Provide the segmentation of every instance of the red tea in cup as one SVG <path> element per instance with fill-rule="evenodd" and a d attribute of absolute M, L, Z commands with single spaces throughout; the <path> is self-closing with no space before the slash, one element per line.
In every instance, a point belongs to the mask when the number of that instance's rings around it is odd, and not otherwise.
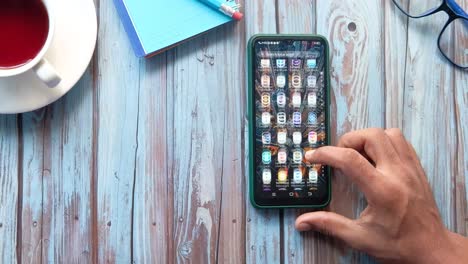
<path fill-rule="evenodd" d="M 41 0 L 0 0 L 0 68 L 15 68 L 26 64 L 37 56 L 44 45 L 47 39 L 49 31 L 49 18 L 46 7 Z"/>

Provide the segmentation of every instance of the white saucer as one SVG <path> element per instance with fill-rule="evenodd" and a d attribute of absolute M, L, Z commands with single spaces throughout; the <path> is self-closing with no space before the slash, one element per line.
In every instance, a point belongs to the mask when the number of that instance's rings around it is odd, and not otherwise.
<path fill-rule="evenodd" d="M 33 72 L 29 71 L 19 76 L 4 78 L 0 78 L 0 114 L 11 114 L 27 112 L 35 110 L 50 104 L 54 102 L 66 94 L 79 80 L 87 68 L 94 52 L 97 35 L 97 21 L 96 12 L 93 0 L 62 0 L 56 2 L 56 28 L 55 35 L 50 48 L 46 54 L 45 57 L 55 68 L 60 74 L 62 80 L 58 87 L 52 89 L 48 87 L 39 80 Z"/>

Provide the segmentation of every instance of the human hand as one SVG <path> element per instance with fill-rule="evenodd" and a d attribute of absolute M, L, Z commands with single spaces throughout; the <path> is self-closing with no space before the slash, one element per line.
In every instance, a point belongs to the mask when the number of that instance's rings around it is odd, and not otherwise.
<path fill-rule="evenodd" d="M 315 230 L 336 237 L 358 250 L 367 252 L 383 262 L 400 263 L 468 263 L 468 239 L 447 230 L 443 224 L 428 181 L 414 148 L 408 143 L 399 129 L 384 130 L 380 129 L 369 129 L 349 133 L 343 136 L 339 142 L 338 147 L 326 146 L 306 154 L 306 159 L 312 163 L 329 165 L 351 179 L 364 194 L 368 202 L 367 208 L 363 211 L 358 219 L 353 220 L 331 212 L 314 212 L 301 215 L 296 221 L 296 228 L 300 231 Z"/>

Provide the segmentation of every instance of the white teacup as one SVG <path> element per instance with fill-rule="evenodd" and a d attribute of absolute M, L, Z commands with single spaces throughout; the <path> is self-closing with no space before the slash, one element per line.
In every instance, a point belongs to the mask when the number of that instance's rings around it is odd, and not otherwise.
<path fill-rule="evenodd" d="M 37 77 L 49 87 L 52 88 L 56 87 L 61 82 L 61 78 L 57 72 L 54 68 L 44 57 L 50 46 L 52 42 L 54 34 L 55 28 L 54 3 L 55 0 L 41 0 L 46 8 L 48 16 L 49 21 L 49 25 L 48 34 L 46 40 L 41 49 L 33 59 L 25 64 L 17 67 L 7 68 L 0 68 L 0 77 L 8 77 L 20 75 L 30 70 L 32 70 L 36 73 Z"/>

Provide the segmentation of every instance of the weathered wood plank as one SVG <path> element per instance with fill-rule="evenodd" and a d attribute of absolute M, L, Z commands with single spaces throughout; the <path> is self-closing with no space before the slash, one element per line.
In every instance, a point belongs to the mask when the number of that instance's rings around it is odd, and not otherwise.
<path fill-rule="evenodd" d="M 468 86 L 468 75 L 460 70 L 455 70 L 455 82 L 454 93 L 455 111 L 456 133 L 457 139 L 454 169 L 455 181 L 454 192 L 456 220 L 455 220 L 456 224 L 454 230 L 455 231 L 463 235 L 468 236 L 468 192 L 468 149 L 467 145 L 468 137 Z"/>
<path fill-rule="evenodd" d="M 249 201 L 249 195 L 248 190 L 249 186 L 249 162 L 248 127 L 248 119 L 246 115 L 245 120 L 245 131 L 244 135 L 245 149 L 244 155 L 245 159 L 245 174 L 246 190 L 245 194 L 246 212 L 246 263 L 280 263 L 281 259 L 281 231 L 279 210 L 261 210 L 253 208 Z M 245 1 L 245 10 L 246 36 L 248 40 L 253 34 L 260 33 L 277 33 L 276 18 L 276 6 L 274 0 L 260 0 L 258 1 Z M 247 109 L 246 104 L 243 109 Z"/>
<path fill-rule="evenodd" d="M 408 25 L 408 42 L 405 92 L 404 121 L 405 134 L 414 145 L 431 184 L 442 218 L 449 229 L 455 230 L 455 207 L 454 186 L 456 174 L 456 154 L 457 140 L 454 103 L 454 89 L 453 68 L 440 54 L 437 47 L 437 38 L 447 18 L 446 14 L 440 13 L 424 19 L 410 19 Z M 430 8 L 427 2 L 423 2 Z"/>
<path fill-rule="evenodd" d="M 289 0 L 287 1 L 278 1 L 277 13 L 278 29 L 278 33 L 285 34 L 312 34 L 316 33 L 316 0 Z"/>
<path fill-rule="evenodd" d="M 317 1 L 317 33 L 328 37 L 331 47 L 332 127 L 332 141 L 336 142 L 339 137 L 348 131 L 370 127 L 384 127 L 384 78 L 383 74 L 384 64 L 383 52 L 384 48 L 383 27 L 383 12 L 381 1 L 367 1 L 363 2 L 334 0 L 336 1 Z M 356 218 L 365 206 L 365 201 L 351 182 L 341 175 L 336 173 L 333 182 L 333 196 L 330 210 L 344 215 L 351 218 Z M 346 247 L 339 249 L 339 244 L 327 243 L 326 250 L 334 250 L 327 256 L 305 256 L 312 261 L 321 260 L 326 257 L 331 262 L 367 262 L 372 261 L 364 255 L 353 251 Z"/>
<path fill-rule="evenodd" d="M 177 252 L 176 260 L 180 263 L 192 262 L 197 263 L 213 263 L 215 259 L 215 250 L 217 237 L 218 217 L 216 198 L 219 193 L 222 157 L 222 150 L 219 146 L 223 139 L 221 130 L 224 126 L 219 105 L 210 99 L 222 97 L 221 89 L 208 89 L 216 86 L 218 80 L 214 70 L 209 68 L 214 66 L 216 57 L 217 39 L 214 31 L 196 39 L 177 48 L 174 54 L 173 74 L 173 88 L 172 99 L 174 129 L 173 146 L 173 170 L 175 210 L 174 218 L 177 220 L 175 226 L 175 248 Z"/>
<path fill-rule="evenodd" d="M 168 214 L 167 219 L 168 223 L 170 223 L 171 233 L 166 234 L 167 239 L 170 239 L 170 243 L 168 243 L 168 258 L 171 263 L 176 263 L 179 254 L 179 250 L 177 247 L 177 242 L 175 238 L 175 230 L 177 223 L 180 219 L 176 214 L 175 195 L 176 197 L 175 180 L 174 178 L 175 174 L 174 159 L 176 151 L 174 148 L 175 139 L 174 104 L 174 92 L 175 82 L 174 78 L 176 49 L 166 51 L 166 81 L 167 83 L 166 98 L 167 105 L 166 110 L 166 133 L 167 155 L 167 177 L 169 185 L 167 186 L 168 190 L 168 195 L 170 195 L 169 201 L 172 201 L 172 208 L 166 212 Z"/>
<path fill-rule="evenodd" d="M 403 125 L 404 94 L 405 82 L 406 51 L 407 39 L 407 25 L 408 17 L 402 13 L 392 1 L 383 1 L 384 15 L 384 50 L 385 72 L 385 127 L 390 128 L 399 128 L 404 130 Z"/>
<path fill-rule="evenodd" d="M 455 209 L 456 213 L 456 231 L 463 235 L 468 236 L 468 181 L 468 72 L 456 69 L 454 71 L 454 98 L 455 116 L 457 139 L 457 148 L 455 170 L 455 178 L 454 197 L 456 205 Z M 461 31 L 457 31 L 454 37 L 454 42 L 459 47 L 468 47 L 468 33 L 465 31 L 464 35 Z M 468 1 L 459 1 L 458 2 L 464 10 L 468 10 Z"/>
<path fill-rule="evenodd" d="M 468 203 L 467 205 L 468 197 L 468 149 L 467 145 L 468 137 L 468 88 L 468 75 L 460 70 L 456 70 L 455 75 L 455 89 L 454 93 L 455 109 L 455 117 L 457 129 L 457 152 L 455 155 L 456 159 L 455 170 L 455 197 L 454 197 L 456 205 L 455 209 L 456 213 L 456 232 L 457 232 L 468 237 Z"/>
<path fill-rule="evenodd" d="M 132 245 L 134 263 L 170 263 L 175 255 L 172 249 L 173 218 L 173 197 L 172 182 L 168 174 L 168 148 L 167 133 L 171 133 L 167 123 L 167 110 L 172 108 L 171 103 L 167 104 L 167 90 L 172 88 L 167 86 L 166 54 L 162 54 L 141 62 L 139 114 L 138 143 L 136 166 L 133 221 L 134 225 Z"/>
<path fill-rule="evenodd" d="M 137 144 L 138 108 L 140 76 L 140 62 L 135 56 L 131 47 L 129 41 L 111 0 L 100 0 L 99 16 L 100 26 L 98 35 L 99 39 L 97 51 L 99 56 L 98 63 L 97 118 L 97 156 L 96 167 L 98 182 L 97 186 L 98 216 L 98 259 L 99 263 L 115 262 L 130 263 L 132 256 L 132 222 L 135 176 L 135 168 Z"/>
<path fill-rule="evenodd" d="M 23 263 L 41 263 L 43 241 L 42 237 L 43 221 L 43 182 L 44 160 L 44 151 L 45 123 L 46 107 L 40 110 L 22 115 L 23 152 L 22 158 L 22 193 L 21 191 L 22 199 L 21 217 L 21 225 L 17 226 L 21 229 L 21 253 L 21 259 Z"/>
<path fill-rule="evenodd" d="M 264 34 L 273 33 L 271 34 L 277 33 L 276 10 L 276 0 L 259 0 L 257 1 L 245 1 L 245 17 L 246 31 L 247 41 L 253 34 L 262 33 L 266 33 Z"/>
<path fill-rule="evenodd" d="M 77 263 L 91 263 L 92 250 L 91 190 L 93 155 L 93 89 L 92 78 L 93 66 L 91 66 L 79 82 L 68 95 L 47 108 L 44 135 L 44 152 L 42 176 L 42 237 L 40 242 L 42 246 L 42 263 L 60 262 Z"/>
<path fill-rule="evenodd" d="M 284 263 L 305 263 L 304 256 L 306 252 L 311 252 L 311 254 L 316 254 L 316 248 L 310 247 L 305 248 L 305 239 L 309 239 L 313 243 L 314 238 L 300 233 L 295 229 L 295 221 L 298 216 L 302 213 L 307 212 L 304 210 L 296 210 L 288 209 L 284 211 L 283 218 L 283 225 L 282 227 L 284 236 L 283 241 L 283 249 Z"/>
<path fill-rule="evenodd" d="M 57 262 L 80 263 L 91 263 L 90 255 L 92 251 L 91 240 L 91 232 L 92 226 L 90 212 L 90 184 L 92 177 L 93 96 L 92 67 L 85 72 L 81 80 L 68 95 L 52 105 L 33 112 L 22 115 L 22 126 L 23 144 L 21 160 L 22 172 L 21 211 L 21 226 L 17 227 L 23 241 L 19 241 L 22 263 L 53 263 Z"/>
<path fill-rule="evenodd" d="M 217 263 L 245 263 L 246 253 L 245 242 L 246 238 L 245 229 L 245 201 L 241 198 L 246 190 L 244 179 L 245 172 L 244 161 L 244 136 L 243 132 L 244 120 L 244 112 L 246 108 L 246 95 L 242 86 L 246 81 L 245 69 L 246 61 L 245 52 L 246 48 L 245 31 L 246 26 L 244 21 L 237 23 L 232 23 L 218 30 L 217 35 L 220 39 L 219 56 L 221 55 L 224 61 L 224 65 L 228 65 L 232 67 L 225 67 L 215 66 L 220 77 L 220 85 L 225 93 L 219 102 L 223 107 L 224 116 L 223 141 L 221 195 L 219 203 L 219 220 L 217 250 Z M 238 2 L 244 7 L 244 0 Z"/>
<path fill-rule="evenodd" d="M 290 1 L 278 1 L 277 13 L 278 27 L 278 33 L 283 34 L 316 34 L 316 1 L 314 0 L 303 1 L 299 0 L 292 0 Z M 301 210 L 285 209 L 283 216 L 282 229 L 284 234 L 282 239 L 283 247 L 282 247 L 284 259 L 283 258 L 284 263 L 308 263 L 312 261 L 304 259 L 304 254 L 314 255 L 318 254 L 314 236 L 304 235 L 295 230 L 295 220 L 300 214 L 305 212 L 308 210 Z"/>
<path fill-rule="evenodd" d="M 174 182 L 175 226 L 175 249 L 177 253 L 177 263 L 214 263 L 216 259 L 219 225 L 221 193 L 223 174 L 223 164 L 225 120 L 225 106 L 224 102 L 227 88 L 225 81 L 221 76 L 224 69 L 217 65 L 223 65 L 232 54 L 225 54 L 223 37 L 216 30 L 181 46 L 176 48 L 173 69 L 173 88 L 172 97 L 174 130 L 173 141 L 173 161 L 172 170 Z"/>
<path fill-rule="evenodd" d="M 18 178 L 19 175 L 18 166 L 19 147 L 20 141 L 17 125 L 17 117 L 12 115 L 4 115 L 0 117 L 0 238 L 0 262 L 5 263 L 17 263 L 17 226 L 21 226 L 21 223 L 17 223 L 18 189 L 19 185 Z"/>

